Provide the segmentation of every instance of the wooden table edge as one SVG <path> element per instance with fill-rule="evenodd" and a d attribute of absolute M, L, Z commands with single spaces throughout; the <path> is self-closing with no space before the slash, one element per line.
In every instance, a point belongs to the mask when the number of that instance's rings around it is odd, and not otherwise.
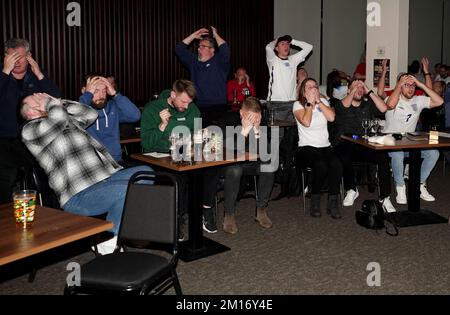
<path fill-rule="evenodd" d="M 78 240 L 109 230 L 113 227 L 113 222 L 106 221 L 100 226 L 94 227 L 88 230 L 81 232 L 75 236 L 67 236 L 63 238 L 54 241 L 49 244 L 40 245 L 30 250 L 25 252 L 17 253 L 7 256 L 0 257 L 0 266 L 40 253 L 60 246 L 65 245 Z"/>

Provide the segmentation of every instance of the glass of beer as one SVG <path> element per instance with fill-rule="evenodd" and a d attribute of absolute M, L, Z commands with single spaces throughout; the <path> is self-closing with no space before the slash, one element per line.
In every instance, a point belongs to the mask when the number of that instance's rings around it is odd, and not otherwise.
<path fill-rule="evenodd" d="M 13 193 L 13 204 L 15 221 L 17 226 L 25 229 L 32 226 L 34 220 L 36 204 L 36 190 L 21 190 Z"/>

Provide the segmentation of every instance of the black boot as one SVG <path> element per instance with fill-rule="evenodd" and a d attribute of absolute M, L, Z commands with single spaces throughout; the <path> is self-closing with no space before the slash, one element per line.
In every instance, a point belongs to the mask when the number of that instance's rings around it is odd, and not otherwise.
<path fill-rule="evenodd" d="M 311 195 L 310 210 L 310 215 L 313 217 L 321 217 L 320 206 L 320 198 L 321 198 L 320 194 L 313 194 Z"/>
<path fill-rule="evenodd" d="M 327 213 L 334 219 L 341 219 L 342 217 L 338 205 L 338 196 L 336 195 L 329 195 L 328 198 L 327 209 Z"/>

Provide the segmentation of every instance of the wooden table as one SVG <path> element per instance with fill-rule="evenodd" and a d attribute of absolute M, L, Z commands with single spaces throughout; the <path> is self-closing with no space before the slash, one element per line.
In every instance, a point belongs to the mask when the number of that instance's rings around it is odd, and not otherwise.
<path fill-rule="evenodd" d="M 450 147 L 450 138 L 439 137 L 438 143 L 431 143 L 427 140 L 411 140 L 405 137 L 400 140 L 396 140 L 395 146 L 388 146 L 379 144 L 371 143 L 364 139 L 354 139 L 349 136 L 341 136 L 342 139 L 373 150 L 396 151 L 403 150 L 409 152 L 409 166 L 408 193 L 407 199 L 408 205 L 408 211 L 404 211 L 393 214 L 399 226 L 412 226 L 421 224 L 444 223 L 448 220 L 425 209 L 421 209 L 420 202 L 420 181 L 421 159 L 421 150 L 444 148 Z"/>
<path fill-rule="evenodd" d="M 125 144 L 135 143 L 139 143 L 141 142 L 141 138 L 139 134 L 138 134 L 127 137 L 121 137 L 120 140 L 120 144 L 124 145 Z"/>
<path fill-rule="evenodd" d="M 96 234 L 110 229 L 114 226 L 112 222 L 102 220 L 89 217 L 74 215 L 70 213 L 50 208 L 37 206 L 35 216 L 35 220 L 32 227 L 26 229 L 16 226 L 13 214 L 13 209 L 12 204 L 0 205 L 0 229 L 1 233 L 0 242 L 0 266 L 20 259 L 46 251 L 62 245 L 70 243 Z"/>
<path fill-rule="evenodd" d="M 189 240 L 181 243 L 179 247 L 179 255 L 180 259 L 187 262 L 192 261 L 219 253 L 231 249 L 221 244 L 211 240 L 203 236 L 203 228 L 202 224 L 203 210 L 202 203 L 203 183 L 201 170 L 207 168 L 228 165 L 256 158 L 246 153 L 245 156 L 242 155 L 233 159 L 220 161 L 206 161 L 183 163 L 173 162 L 170 157 L 158 158 L 153 157 L 143 154 L 132 154 L 131 158 L 135 159 L 150 165 L 156 166 L 179 173 L 185 173 L 188 175 L 189 191 Z M 227 157 L 224 154 L 224 159 Z"/>

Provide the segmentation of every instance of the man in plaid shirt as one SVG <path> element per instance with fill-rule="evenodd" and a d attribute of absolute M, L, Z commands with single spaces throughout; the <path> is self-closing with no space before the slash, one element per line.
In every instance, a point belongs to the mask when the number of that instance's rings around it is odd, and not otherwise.
<path fill-rule="evenodd" d="M 23 128 L 22 135 L 24 143 L 37 160 L 48 176 L 50 187 L 55 191 L 64 210 L 78 215 L 91 216 L 107 213 L 107 220 L 112 221 L 115 227 L 110 231 L 117 235 L 120 223 L 129 178 L 135 173 L 142 170 L 149 171 L 151 167 L 145 166 L 123 169 L 112 157 L 105 148 L 84 130 L 97 119 L 97 113 L 95 109 L 76 102 L 55 99 L 45 93 L 37 93 L 24 99 L 22 103 L 21 114 L 28 121 Z M 117 238 L 116 236 L 111 240 L 99 245 L 99 252 L 106 253 L 114 249 Z"/>

